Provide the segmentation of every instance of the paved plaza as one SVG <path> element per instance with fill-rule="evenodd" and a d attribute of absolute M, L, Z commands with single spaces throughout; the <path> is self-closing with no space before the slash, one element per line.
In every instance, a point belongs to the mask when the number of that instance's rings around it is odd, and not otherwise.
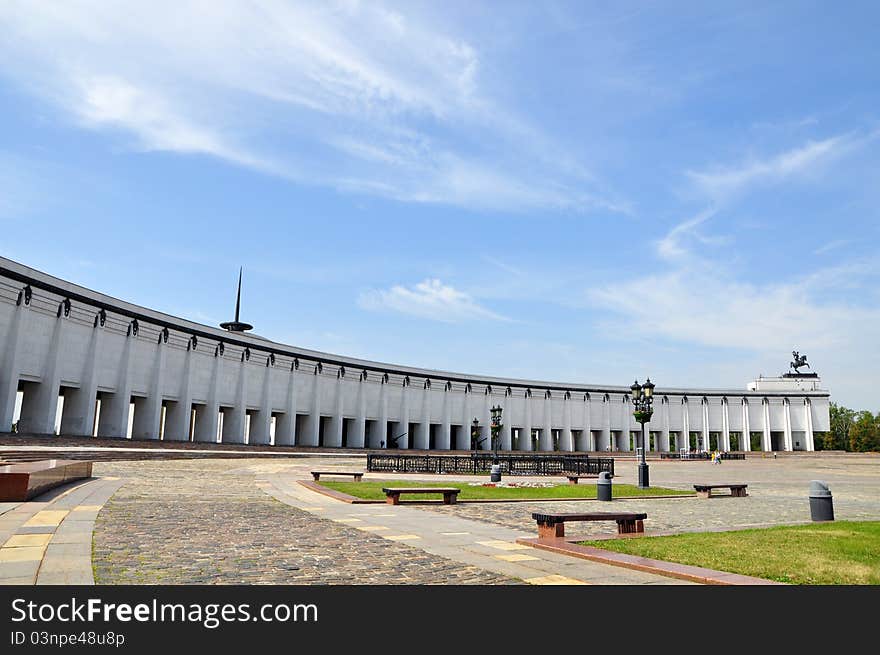
<path fill-rule="evenodd" d="M 597 501 L 560 501 L 399 505 L 347 504 L 306 488 L 298 482 L 311 479 L 310 470 L 360 470 L 366 462 L 363 456 L 208 459 L 95 462 L 93 479 L 57 489 L 28 503 L 0 503 L 0 583 L 9 584 L 511 584 L 684 584 L 682 580 L 569 557 L 516 543 L 517 539 L 537 536 L 532 511 L 646 511 L 646 531 L 690 531 L 810 522 L 808 491 L 810 479 L 824 480 L 832 489 L 836 519 L 880 519 L 880 456 L 816 454 L 730 460 L 716 466 L 707 461 L 650 461 L 652 485 L 690 491 L 694 482 L 743 482 L 749 485 L 748 498 L 694 498 L 619 499 L 610 504 Z M 618 458 L 614 483 L 636 483 L 636 462 Z M 574 524 L 570 532 L 587 536 L 614 533 L 613 523 Z M 409 475 L 405 478 L 433 482 L 482 479 L 471 476 Z M 389 474 L 366 474 L 365 479 L 403 479 Z"/>

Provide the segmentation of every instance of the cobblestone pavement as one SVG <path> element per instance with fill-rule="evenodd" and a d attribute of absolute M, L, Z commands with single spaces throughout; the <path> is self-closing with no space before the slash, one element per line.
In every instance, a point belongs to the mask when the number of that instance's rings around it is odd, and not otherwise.
<path fill-rule="evenodd" d="M 255 484 L 255 475 L 289 469 L 290 463 L 245 460 L 159 461 L 96 463 L 96 474 L 121 476 L 125 483 L 99 513 L 94 532 L 93 562 L 96 584 L 504 584 L 518 581 L 400 544 L 389 545 L 389 541 L 280 503 L 263 493 Z M 313 468 L 314 460 L 294 468 Z"/>

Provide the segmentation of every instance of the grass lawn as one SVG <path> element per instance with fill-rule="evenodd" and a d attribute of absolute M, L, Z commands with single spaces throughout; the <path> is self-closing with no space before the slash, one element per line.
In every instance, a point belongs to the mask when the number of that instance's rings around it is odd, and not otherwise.
<path fill-rule="evenodd" d="M 387 497 L 382 491 L 382 487 L 452 487 L 462 489 L 458 496 L 458 500 L 501 499 L 595 498 L 597 494 L 596 484 L 558 484 L 551 487 L 516 487 L 518 488 L 469 486 L 467 482 L 443 481 L 434 482 L 393 480 L 352 482 L 348 481 L 321 481 L 317 484 L 362 499 L 383 500 Z M 634 496 L 653 496 L 677 494 L 694 494 L 691 492 L 654 487 L 644 490 L 632 485 L 614 484 L 612 490 L 613 497 Z M 442 499 L 442 494 L 425 494 L 411 497 L 413 500 L 434 499 Z M 406 502 L 408 496 L 404 496 L 402 502 Z"/>
<path fill-rule="evenodd" d="M 716 533 L 697 533 L 660 537 L 580 542 L 585 545 L 629 554 L 757 577 L 794 584 L 835 585 L 865 584 L 870 585 L 880 584 L 880 522 L 854 522 L 837 521 L 797 526 L 787 526 Z"/>

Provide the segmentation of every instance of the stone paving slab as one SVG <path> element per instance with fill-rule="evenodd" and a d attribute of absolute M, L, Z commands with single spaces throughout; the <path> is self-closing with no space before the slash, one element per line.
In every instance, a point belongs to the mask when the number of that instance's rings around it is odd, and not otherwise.
<path fill-rule="evenodd" d="M 98 503 L 112 494 L 120 483 L 114 480 L 93 478 L 55 489 L 38 497 L 38 500 L 21 503 L 3 515 L 0 535 L 5 537 L 0 546 L 0 584 L 93 584 L 91 560 L 91 536 Z M 85 501 L 93 503 L 85 507 L 78 504 Z"/>

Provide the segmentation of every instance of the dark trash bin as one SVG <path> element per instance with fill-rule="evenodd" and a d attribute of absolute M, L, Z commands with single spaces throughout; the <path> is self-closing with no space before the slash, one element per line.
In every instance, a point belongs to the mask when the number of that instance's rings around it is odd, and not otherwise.
<path fill-rule="evenodd" d="M 833 497 L 826 483 L 816 480 L 810 481 L 809 497 L 811 516 L 812 521 L 834 521 L 833 504 Z"/>
<path fill-rule="evenodd" d="M 612 486 L 611 475 L 608 471 L 599 472 L 599 479 L 597 483 L 597 498 L 601 501 L 612 501 Z"/>

